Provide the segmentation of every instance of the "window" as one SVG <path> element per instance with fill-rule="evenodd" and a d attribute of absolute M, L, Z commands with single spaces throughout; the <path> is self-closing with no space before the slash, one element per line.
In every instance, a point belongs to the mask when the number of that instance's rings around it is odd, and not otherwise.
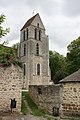
<path fill-rule="evenodd" d="M 29 31 L 27 27 L 27 29 L 27 40 L 28 38 L 28 33 Z"/>
<path fill-rule="evenodd" d="M 24 44 L 24 57 L 26 54 L 26 44 Z"/>
<path fill-rule="evenodd" d="M 40 75 L 40 64 L 37 64 L 37 75 Z"/>
<path fill-rule="evenodd" d="M 39 28 L 39 23 L 37 23 L 37 27 Z"/>
<path fill-rule="evenodd" d="M 40 88 L 38 88 L 38 93 L 39 95 L 42 94 L 42 89 Z"/>
<path fill-rule="evenodd" d="M 24 77 L 26 74 L 26 67 L 25 63 L 23 67 L 24 71 Z"/>
<path fill-rule="evenodd" d="M 41 40 L 41 30 L 39 30 L 39 40 Z"/>
<path fill-rule="evenodd" d="M 36 47 L 36 54 L 39 55 L 39 44 L 37 42 Z"/>
<path fill-rule="evenodd" d="M 55 107 L 53 107 L 53 116 L 59 116 L 59 108 Z"/>
<path fill-rule="evenodd" d="M 25 40 L 25 29 L 23 32 L 23 40 Z"/>
<path fill-rule="evenodd" d="M 37 39 L 37 29 L 35 27 L 35 39 Z"/>

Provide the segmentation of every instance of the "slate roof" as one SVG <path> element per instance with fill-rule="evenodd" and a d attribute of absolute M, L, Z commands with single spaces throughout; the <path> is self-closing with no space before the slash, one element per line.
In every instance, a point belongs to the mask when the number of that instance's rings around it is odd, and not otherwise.
<path fill-rule="evenodd" d="M 21 31 L 30 25 L 36 16 L 40 14 L 38 12 L 37 14 L 30 18 L 24 25 L 21 29 L 20 31 Z"/>
<path fill-rule="evenodd" d="M 65 78 L 61 80 L 60 79 L 60 83 L 71 82 L 80 82 L 80 68 L 79 70 L 70 75 Z"/>

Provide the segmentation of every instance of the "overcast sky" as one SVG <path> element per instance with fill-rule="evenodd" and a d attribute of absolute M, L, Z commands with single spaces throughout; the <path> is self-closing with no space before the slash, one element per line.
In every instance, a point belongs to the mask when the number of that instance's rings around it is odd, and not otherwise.
<path fill-rule="evenodd" d="M 20 38 L 20 30 L 21 28 L 27 20 L 31 17 L 37 13 L 39 13 L 43 22 L 44 25 L 46 29 L 46 34 L 50 35 L 49 36 L 49 48 L 50 50 L 54 50 L 60 53 L 61 54 L 65 55 L 67 51 L 67 45 L 69 45 L 71 41 L 72 41 L 80 36 L 80 0 L 14 0 L 0 0 L 0 14 L 2 14 L 2 13 L 6 16 L 6 20 L 4 24 L 4 27 L 10 27 L 10 33 L 4 38 L 9 41 L 9 45 L 11 45 L 15 43 L 19 42 Z M 33 13 L 34 11 L 34 14 Z"/>

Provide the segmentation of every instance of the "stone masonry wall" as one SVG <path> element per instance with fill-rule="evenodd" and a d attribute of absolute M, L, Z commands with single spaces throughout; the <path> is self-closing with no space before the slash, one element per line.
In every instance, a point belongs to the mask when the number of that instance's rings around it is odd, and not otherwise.
<path fill-rule="evenodd" d="M 53 108 L 57 108 L 59 111 L 61 101 L 60 100 L 60 85 L 49 85 L 45 86 L 41 85 L 43 86 L 38 85 L 40 86 L 33 85 L 35 86 L 31 85 L 29 87 L 29 91 L 32 98 L 37 104 L 39 106 L 47 111 L 51 114 L 53 114 Z"/>
<path fill-rule="evenodd" d="M 61 112 L 63 116 L 78 116 L 76 115 L 80 116 L 80 83 L 78 82 L 75 82 L 71 83 L 63 83 L 63 88 L 62 97 L 62 101 L 61 108 L 59 108 L 63 111 Z"/>
<path fill-rule="evenodd" d="M 45 29 L 40 17 L 38 13 L 34 18 L 35 19 L 31 18 L 32 22 L 30 20 L 30 26 L 29 24 L 28 26 L 26 22 L 26 28 L 25 26 L 24 29 L 21 30 L 20 43 L 20 49 L 18 52 L 19 53 L 20 50 L 20 53 L 20 57 L 21 61 L 25 63 L 26 69 L 26 73 L 24 81 L 26 85 L 25 87 L 28 91 L 28 86 L 31 85 L 48 85 L 52 84 L 50 82 L 51 79 L 49 65 L 49 46 L 48 37 L 45 33 Z M 40 75 L 37 75 L 37 65 L 40 64 Z M 35 40 L 35 28 L 37 28 L 37 32 L 36 37 L 37 37 Z M 24 56 L 24 45 L 26 46 L 25 49 L 26 53 Z M 39 35 L 39 31 L 41 31 L 41 37 Z M 28 29 L 28 39 L 27 36 L 27 27 Z M 25 41 L 24 38 L 24 30 L 25 32 Z M 39 54 L 37 54 L 37 50 L 39 51 Z M 41 39 L 42 40 L 39 40 L 39 36 Z M 37 44 L 38 44 L 38 48 L 37 49 Z"/>
<path fill-rule="evenodd" d="M 10 105 L 11 99 L 14 99 L 14 97 L 17 102 L 17 105 L 15 109 L 14 107 L 14 111 L 19 112 L 21 111 L 21 93 L 23 78 L 23 74 L 21 68 L 19 66 L 15 66 L 13 65 L 9 67 L 0 67 L 0 111 L 2 112 L 6 112 L 10 111 Z"/>

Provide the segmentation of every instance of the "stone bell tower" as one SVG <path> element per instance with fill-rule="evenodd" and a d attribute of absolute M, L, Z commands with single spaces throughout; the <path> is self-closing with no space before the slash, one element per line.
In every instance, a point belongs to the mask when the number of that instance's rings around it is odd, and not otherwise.
<path fill-rule="evenodd" d="M 45 31 L 45 29 L 40 17 L 39 14 L 37 14 L 31 18 L 25 23 L 20 32 L 21 32 L 20 41 L 20 43 L 18 55 L 20 58 L 22 62 L 24 62 L 23 66 L 24 74 L 24 83 L 27 90 L 28 88 L 28 86 L 31 85 L 49 85 L 50 83 L 51 78 L 50 77 L 49 60 L 49 51 L 48 36 L 46 36 Z"/>

